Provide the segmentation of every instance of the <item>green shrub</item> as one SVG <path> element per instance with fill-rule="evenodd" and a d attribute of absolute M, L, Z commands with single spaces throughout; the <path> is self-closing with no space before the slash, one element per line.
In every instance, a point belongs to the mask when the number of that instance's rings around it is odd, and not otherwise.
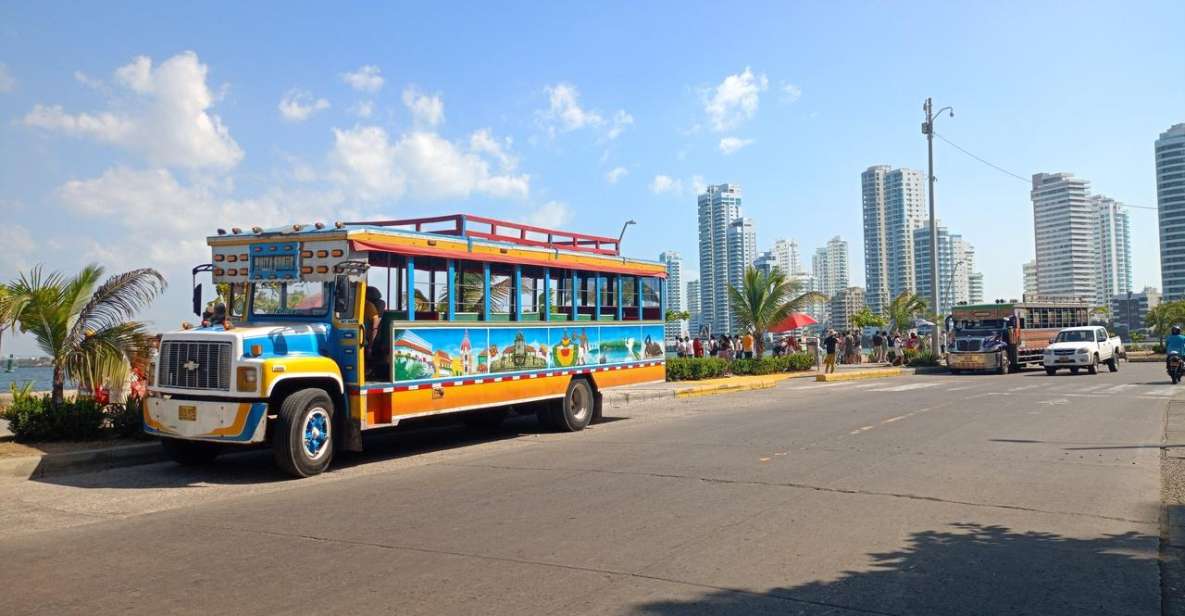
<path fill-rule="evenodd" d="M 102 408 L 92 400 L 83 399 L 55 406 L 48 395 L 41 397 L 26 397 L 14 402 L 0 417 L 8 421 L 10 430 L 17 441 L 90 440 L 98 437 L 106 417 Z"/>
<path fill-rule="evenodd" d="M 724 375 L 727 364 L 723 359 L 708 357 L 700 358 L 671 358 L 666 361 L 667 381 L 697 380 L 709 378 L 716 378 Z"/>
<path fill-rule="evenodd" d="M 788 370 L 797 371 L 809 370 L 814 368 L 816 362 L 815 358 L 811 353 L 805 352 L 799 352 L 785 356 Z"/>
<path fill-rule="evenodd" d="M 1162 354 L 1166 352 L 1166 348 L 1164 344 L 1158 343 L 1152 346 L 1152 352 L 1158 354 Z"/>
<path fill-rule="evenodd" d="M 940 365 L 940 357 L 935 353 L 931 351 L 921 351 L 919 352 L 914 352 L 911 357 L 907 352 L 908 361 L 908 365 L 912 367 L 923 367 L 936 366 Z"/>
<path fill-rule="evenodd" d="M 128 438 L 135 438 L 143 435 L 143 398 L 129 398 L 125 404 L 109 404 L 105 410 L 109 427 L 117 436 Z"/>

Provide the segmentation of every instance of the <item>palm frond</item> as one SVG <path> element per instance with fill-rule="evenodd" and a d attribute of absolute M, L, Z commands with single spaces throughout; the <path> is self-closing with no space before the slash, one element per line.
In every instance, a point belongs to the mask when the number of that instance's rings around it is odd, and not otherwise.
<path fill-rule="evenodd" d="M 76 319 L 71 328 L 69 339 L 70 344 L 79 344 L 88 331 L 98 331 L 127 320 L 154 300 L 156 296 L 166 288 L 166 281 L 158 271 L 150 268 L 143 268 L 112 276 L 89 297 L 79 308 Z M 83 270 L 76 279 L 79 292 L 88 292 L 102 273 L 102 268 L 95 266 Z"/>

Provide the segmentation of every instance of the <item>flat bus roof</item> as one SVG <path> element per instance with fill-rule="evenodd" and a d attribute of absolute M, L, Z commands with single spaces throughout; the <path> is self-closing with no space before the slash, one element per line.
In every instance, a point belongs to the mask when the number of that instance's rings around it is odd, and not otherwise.
<path fill-rule="evenodd" d="M 208 244 L 214 249 L 274 242 L 347 242 L 351 252 L 384 253 L 551 267 L 666 278 L 666 266 L 658 262 L 620 256 L 618 238 L 564 231 L 463 214 L 427 218 L 391 220 L 340 222 L 329 225 L 319 223 L 264 229 L 256 227 L 247 232 L 237 228 L 208 238 Z"/>

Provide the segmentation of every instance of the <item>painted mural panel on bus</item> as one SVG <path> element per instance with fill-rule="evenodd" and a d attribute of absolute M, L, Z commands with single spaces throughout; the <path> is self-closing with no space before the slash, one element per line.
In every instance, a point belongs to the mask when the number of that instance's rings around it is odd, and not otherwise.
<path fill-rule="evenodd" d="M 400 382 L 576 367 L 617 364 L 662 358 L 663 325 L 659 324 L 605 326 L 583 325 L 540 327 L 458 328 L 454 327 L 393 329 L 392 347 L 394 380 Z"/>

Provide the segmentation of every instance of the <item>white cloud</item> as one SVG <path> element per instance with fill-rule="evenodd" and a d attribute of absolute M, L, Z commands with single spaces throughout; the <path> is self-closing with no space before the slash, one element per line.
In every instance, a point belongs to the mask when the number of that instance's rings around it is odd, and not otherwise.
<path fill-rule="evenodd" d="M 781 100 L 785 103 L 794 103 L 801 97 L 802 91 L 800 87 L 794 84 L 786 82 L 781 85 Z"/>
<path fill-rule="evenodd" d="M 323 98 L 315 98 L 307 91 L 294 89 L 288 91 L 282 98 L 278 105 L 281 116 L 284 120 L 291 122 L 301 122 L 306 120 L 315 113 L 330 108 L 329 102 Z"/>
<path fill-rule="evenodd" d="M 524 222 L 534 226 L 554 229 L 563 227 L 569 223 L 573 217 L 572 209 L 564 203 L 557 201 L 551 201 L 535 208 L 526 218 Z"/>
<path fill-rule="evenodd" d="M 650 185 L 650 189 L 654 194 L 673 193 L 680 193 L 684 190 L 682 181 L 666 175 L 656 175 Z"/>
<path fill-rule="evenodd" d="M 444 121 L 444 104 L 439 94 L 430 96 L 422 93 L 414 86 L 407 86 L 402 93 L 402 101 L 411 113 L 416 125 L 422 127 L 432 127 L 436 126 Z"/>
<path fill-rule="evenodd" d="M 101 79 L 94 78 L 81 71 L 76 70 L 73 75 L 75 80 L 79 83 L 89 88 L 99 90 L 105 89 L 106 85 Z"/>
<path fill-rule="evenodd" d="M 706 189 L 706 183 L 703 177 L 699 175 L 693 175 L 690 180 L 690 185 L 692 190 L 696 195 L 704 193 Z"/>
<path fill-rule="evenodd" d="M 14 89 L 16 83 L 5 63 L 0 63 L 0 93 L 10 92 Z"/>
<path fill-rule="evenodd" d="M 611 184 L 615 184 L 629 173 L 625 167 L 617 166 L 606 173 L 605 177 L 607 182 Z"/>
<path fill-rule="evenodd" d="M 489 129 L 480 129 L 472 134 L 470 138 L 470 150 L 476 153 L 488 154 L 498 160 L 503 171 L 512 171 L 517 165 L 517 158 L 510 154 L 509 151 L 513 144 L 512 138 L 507 137 L 500 141 L 493 136 Z"/>
<path fill-rule="evenodd" d="M 719 150 L 726 155 L 730 155 L 753 143 L 754 139 L 746 139 L 730 136 L 721 139 L 719 143 Z"/>
<path fill-rule="evenodd" d="M 133 94 L 129 102 L 114 112 L 68 114 L 59 106 L 36 105 L 23 119 L 25 125 L 103 141 L 141 154 L 154 164 L 192 168 L 211 167 L 230 168 L 243 158 L 242 151 L 218 116 L 209 113 L 215 99 L 206 83 L 207 68 L 194 52 L 182 52 L 153 68 L 151 59 L 141 56 L 115 71 L 116 80 Z"/>
<path fill-rule="evenodd" d="M 768 78 L 763 74 L 755 75 L 747 66 L 744 71 L 738 74 L 728 76 L 711 91 L 711 95 L 705 98 L 705 109 L 712 127 L 717 132 L 730 129 L 753 117 L 757 110 L 759 103 L 760 93 L 768 88 Z"/>
<path fill-rule="evenodd" d="M 9 275 L 15 272 L 28 270 L 33 264 L 34 257 L 37 251 L 37 244 L 28 230 L 21 225 L 8 223 L 0 227 L 0 246 L 5 247 L 0 253 L 0 270 Z"/>
<path fill-rule="evenodd" d="M 382 88 L 384 81 L 379 67 L 372 65 L 365 65 L 354 71 L 348 72 L 341 74 L 342 80 L 356 90 L 364 92 L 377 92 Z"/>
<path fill-rule="evenodd" d="M 351 106 L 348 111 L 357 117 L 362 118 L 368 118 L 372 116 L 374 108 L 374 103 L 370 100 L 366 100 L 364 101 L 360 101 Z"/>
<path fill-rule="evenodd" d="M 625 129 L 634 123 L 634 118 L 624 110 L 617 110 L 608 121 L 598 111 L 582 107 L 579 100 L 580 96 L 579 90 L 573 85 L 564 82 L 544 87 L 544 91 L 548 98 L 548 107 L 536 112 L 537 120 L 553 138 L 557 133 L 569 132 L 585 128 L 607 128 L 603 139 L 613 140 L 620 136 Z"/>
<path fill-rule="evenodd" d="M 618 110 L 614 115 L 608 132 L 606 136 L 609 140 L 614 140 L 624 131 L 626 127 L 634 123 L 634 118 L 628 113 L 623 110 Z"/>
<path fill-rule="evenodd" d="M 399 199 L 406 194 L 426 199 L 465 198 L 475 194 L 497 197 L 526 197 L 529 193 L 529 174 L 511 174 L 507 166 L 512 159 L 501 144 L 484 130 L 473 134 L 467 150 L 433 133 L 416 131 L 402 136 L 393 144 L 384 128 L 374 126 L 360 126 L 349 130 L 334 129 L 335 145 L 330 157 L 334 168 L 330 176 L 344 188 L 351 190 L 362 200 Z M 493 156 L 502 166 L 502 173 L 492 172 L 490 162 L 485 156 Z"/>

